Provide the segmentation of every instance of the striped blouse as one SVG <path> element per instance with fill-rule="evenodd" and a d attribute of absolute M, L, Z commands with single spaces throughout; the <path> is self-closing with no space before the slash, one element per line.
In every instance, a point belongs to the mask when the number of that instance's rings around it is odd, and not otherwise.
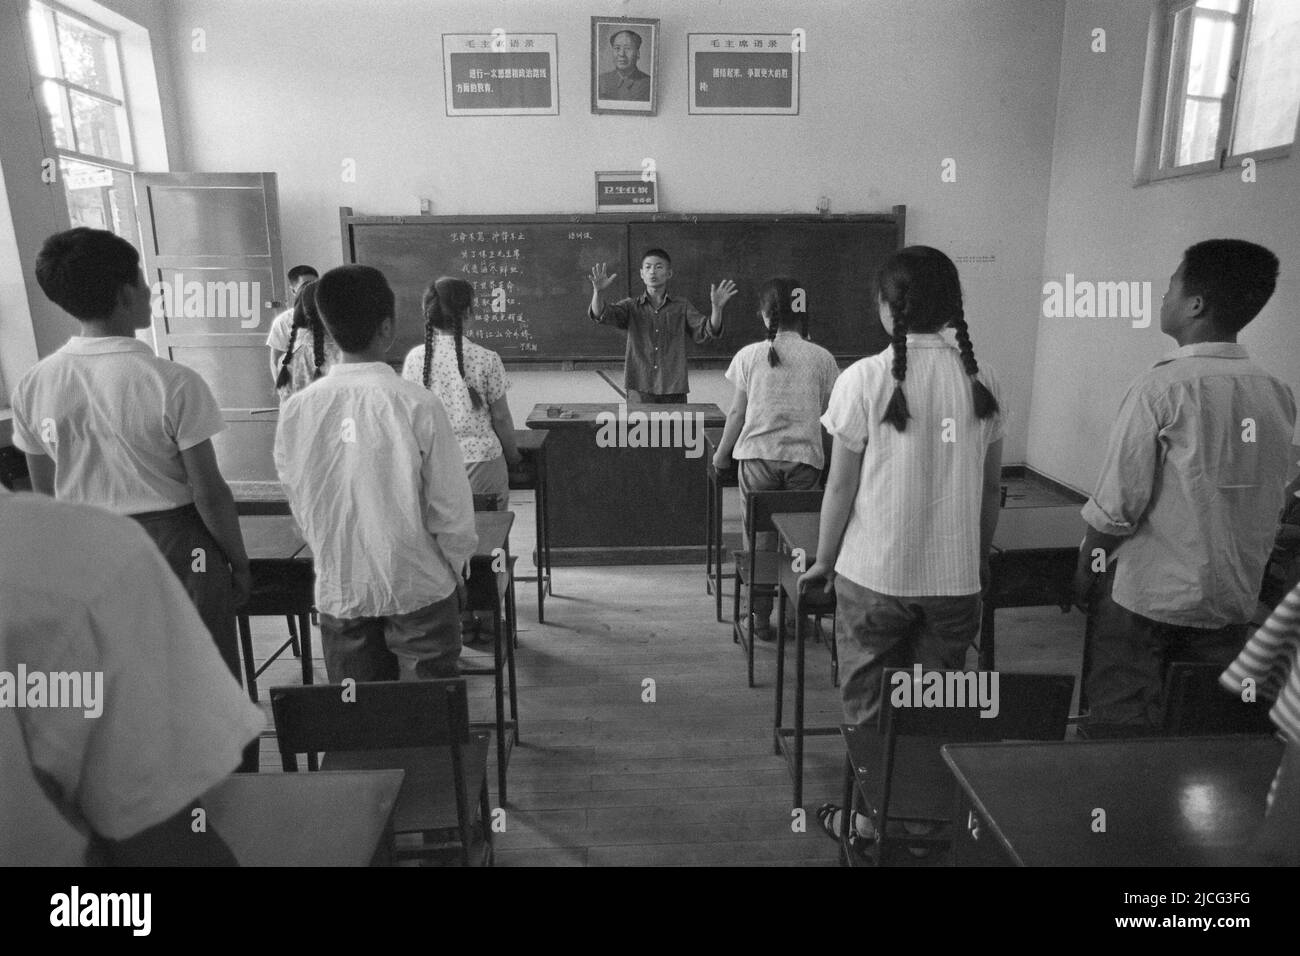
<path fill-rule="evenodd" d="M 1257 630 L 1234 661 L 1220 677 L 1221 684 L 1233 693 L 1240 693 L 1245 679 L 1255 680 L 1259 698 L 1275 701 L 1269 715 L 1284 738 L 1294 744 L 1300 744 L 1300 585 L 1297 585 L 1276 608 L 1262 627 Z M 1271 808 L 1278 782 L 1276 778 L 1267 799 Z"/>

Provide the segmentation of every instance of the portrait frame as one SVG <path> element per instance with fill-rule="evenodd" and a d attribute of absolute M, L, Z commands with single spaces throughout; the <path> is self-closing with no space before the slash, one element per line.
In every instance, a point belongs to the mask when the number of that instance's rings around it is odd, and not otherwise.
<path fill-rule="evenodd" d="M 594 114 L 656 115 L 658 110 L 658 88 L 660 20 L 656 18 L 606 17 L 592 16 L 591 21 L 591 109 Z M 631 61 L 631 77 L 619 77 L 612 40 L 618 33 L 631 33 L 639 39 L 635 58 Z M 620 95 L 610 95 L 617 82 L 621 87 Z M 642 86 L 648 87 L 645 98 L 640 97 Z"/>

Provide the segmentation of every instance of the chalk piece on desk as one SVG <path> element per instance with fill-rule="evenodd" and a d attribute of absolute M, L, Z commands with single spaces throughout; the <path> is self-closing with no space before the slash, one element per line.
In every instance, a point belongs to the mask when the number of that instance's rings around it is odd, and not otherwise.
<path fill-rule="evenodd" d="M 571 410 L 565 410 L 560 412 L 559 417 L 562 419 L 572 419 L 576 418 L 576 413 Z"/>

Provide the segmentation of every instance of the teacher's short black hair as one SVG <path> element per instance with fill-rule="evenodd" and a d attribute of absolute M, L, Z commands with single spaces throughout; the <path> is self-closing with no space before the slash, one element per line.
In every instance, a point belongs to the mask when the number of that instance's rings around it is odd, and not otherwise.
<path fill-rule="evenodd" d="M 38 284 L 49 299 L 77 319 L 94 320 L 107 318 L 115 310 L 120 286 L 135 286 L 139 279 L 139 255 L 134 246 L 112 232 L 84 227 L 78 227 L 49 236 L 36 258 L 35 271 Z"/>
<path fill-rule="evenodd" d="M 642 253 L 640 260 L 643 267 L 645 259 L 652 257 L 662 258 L 671 268 L 671 258 L 667 252 L 661 248 L 651 248 Z"/>
<path fill-rule="evenodd" d="M 297 265 L 288 270 L 287 277 L 291 283 L 300 278 L 307 277 L 314 279 L 319 278 L 319 274 L 315 268 L 309 265 Z"/>
<path fill-rule="evenodd" d="M 384 319 L 395 317 L 395 296 L 383 273 L 373 267 L 354 264 L 333 268 L 318 280 L 315 289 L 315 304 L 326 327 L 342 351 L 352 353 L 364 351 L 371 343 Z"/>
<path fill-rule="evenodd" d="M 642 37 L 634 31 L 629 29 L 621 29 L 610 35 L 609 41 L 612 47 L 617 36 L 621 34 L 628 34 L 633 40 L 638 51 L 640 50 L 643 42 Z"/>

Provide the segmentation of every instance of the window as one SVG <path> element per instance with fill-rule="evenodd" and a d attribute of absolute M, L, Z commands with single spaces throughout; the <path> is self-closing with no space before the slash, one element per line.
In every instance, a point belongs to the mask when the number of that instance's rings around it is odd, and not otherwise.
<path fill-rule="evenodd" d="M 50 123 L 71 224 L 110 230 L 138 245 L 131 178 L 135 160 L 121 68 L 119 37 L 116 33 L 59 7 L 40 2 L 31 2 L 28 18 L 30 38 L 40 86 L 39 96 Z"/>
<path fill-rule="evenodd" d="M 1239 165 L 1246 154 L 1258 159 L 1287 154 L 1296 137 L 1300 98 L 1300 3 L 1295 0 L 1166 0 L 1162 10 L 1161 65 L 1162 107 L 1149 178 L 1161 178 Z"/>

